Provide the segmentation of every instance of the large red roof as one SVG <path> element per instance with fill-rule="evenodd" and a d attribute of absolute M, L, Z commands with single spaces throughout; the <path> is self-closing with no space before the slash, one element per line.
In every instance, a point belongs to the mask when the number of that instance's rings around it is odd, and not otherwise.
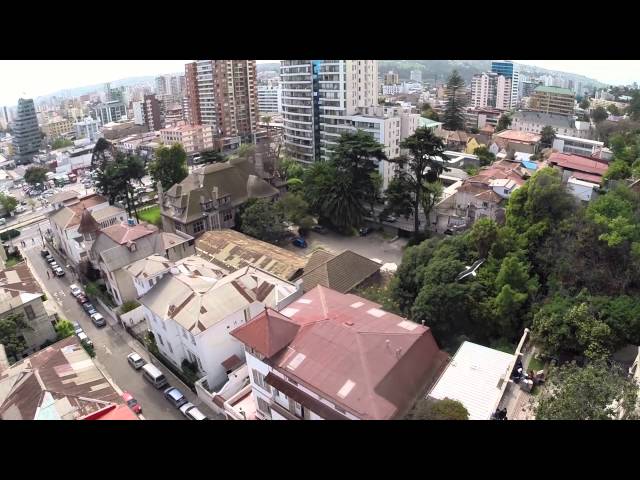
<path fill-rule="evenodd" d="M 156 227 L 150 224 L 144 223 L 129 225 L 126 221 L 121 223 L 110 226 L 101 230 L 102 233 L 105 234 L 115 242 L 123 245 L 143 237 L 154 233 L 158 231 Z"/>
<path fill-rule="evenodd" d="M 352 294 L 342 294 L 322 286 L 318 286 L 278 313 L 272 310 L 263 311 L 248 323 L 231 332 L 234 337 L 263 354 L 276 370 L 300 383 L 361 419 L 387 419 L 401 417 L 410 409 L 418 395 L 426 390 L 442 367 L 447 357 L 438 347 L 429 328 L 380 309 L 380 305 Z"/>
<path fill-rule="evenodd" d="M 596 175 L 602 177 L 608 168 L 608 164 L 604 162 L 581 156 L 555 152 L 549 157 L 548 162 L 553 165 L 568 169 Z"/>

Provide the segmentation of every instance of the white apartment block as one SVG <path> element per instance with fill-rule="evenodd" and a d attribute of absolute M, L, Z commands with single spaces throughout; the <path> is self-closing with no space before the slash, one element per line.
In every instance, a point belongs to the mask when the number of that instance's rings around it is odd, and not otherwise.
<path fill-rule="evenodd" d="M 214 149 L 214 127 L 210 125 L 180 125 L 175 127 L 160 129 L 160 138 L 163 143 L 169 146 L 178 143 L 182 145 L 187 154 L 191 154 L 207 150 Z"/>
<path fill-rule="evenodd" d="M 507 111 L 510 108 L 512 91 L 512 83 L 511 79 L 493 72 L 485 72 L 473 76 L 471 84 L 471 94 L 472 92 L 471 106 L 477 108 L 485 108 L 489 107 Z"/>
<path fill-rule="evenodd" d="M 284 122 L 284 142 L 289 155 L 301 162 L 307 163 L 326 158 L 341 134 L 351 130 L 351 115 L 357 113 L 358 108 L 377 105 L 378 101 L 378 68 L 377 61 L 371 60 L 287 60 L 281 62 L 280 81 L 282 92 L 282 110 Z"/>
<path fill-rule="evenodd" d="M 99 125 L 99 121 L 94 119 L 90 117 L 87 117 L 83 120 L 79 121 L 74 124 L 77 139 L 88 138 L 91 143 L 96 142 L 100 136 Z"/>
<path fill-rule="evenodd" d="M 260 113 L 280 113 L 282 110 L 282 89 L 278 86 L 267 85 L 269 86 L 258 86 L 257 92 L 258 100 L 258 109 Z"/>

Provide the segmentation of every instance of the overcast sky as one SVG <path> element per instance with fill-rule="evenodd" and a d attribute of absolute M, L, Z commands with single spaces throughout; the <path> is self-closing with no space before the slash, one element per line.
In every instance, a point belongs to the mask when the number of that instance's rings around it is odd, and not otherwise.
<path fill-rule="evenodd" d="M 60 90 L 113 81 L 128 77 L 165 74 L 184 71 L 185 60 L 93 60 L 85 61 L 71 60 L 15 61 L 0 60 L 0 105 L 15 105 L 20 97 L 31 98 L 49 94 Z M 545 68 L 580 74 L 611 84 L 629 84 L 640 80 L 640 61 L 615 61 L 601 60 L 595 61 L 577 60 L 516 60 L 516 62 L 536 65 Z M 258 60 L 258 63 L 277 62 L 277 60 Z"/>

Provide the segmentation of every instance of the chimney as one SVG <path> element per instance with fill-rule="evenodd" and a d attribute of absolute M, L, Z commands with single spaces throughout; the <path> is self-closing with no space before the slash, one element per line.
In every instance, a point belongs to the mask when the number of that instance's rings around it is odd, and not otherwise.
<path fill-rule="evenodd" d="M 182 186 L 179 184 L 177 184 L 176 187 L 176 197 L 181 197 L 182 195 Z"/>
<path fill-rule="evenodd" d="M 161 182 L 159 180 L 156 185 L 157 190 L 158 194 L 158 201 L 159 205 L 163 205 L 163 196 L 164 194 Z"/>

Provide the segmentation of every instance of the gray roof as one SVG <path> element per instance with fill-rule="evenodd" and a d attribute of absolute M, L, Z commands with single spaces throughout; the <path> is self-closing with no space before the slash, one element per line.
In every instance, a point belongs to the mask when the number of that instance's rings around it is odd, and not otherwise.
<path fill-rule="evenodd" d="M 558 128 L 575 128 L 575 121 L 573 116 L 559 114 L 528 111 L 518 111 L 513 116 L 514 119 L 518 119 L 524 122 L 538 123 L 539 124 L 547 125 Z"/>
<path fill-rule="evenodd" d="M 350 250 L 346 250 L 338 255 L 332 254 L 322 250 L 317 250 L 311 256 L 302 276 L 304 291 L 308 292 L 318 285 L 325 286 L 341 293 L 347 293 L 380 270 L 381 265 Z"/>

